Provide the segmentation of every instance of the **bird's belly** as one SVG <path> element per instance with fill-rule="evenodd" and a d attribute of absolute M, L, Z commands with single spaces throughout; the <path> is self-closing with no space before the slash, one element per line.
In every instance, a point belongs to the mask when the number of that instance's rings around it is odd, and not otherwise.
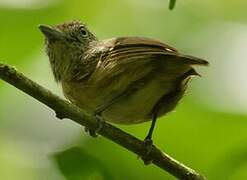
<path fill-rule="evenodd" d="M 102 112 L 102 116 L 106 121 L 115 123 L 124 124 L 134 124 L 143 122 L 151 120 L 152 116 L 151 112 L 154 106 L 161 97 L 173 90 L 173 81 L 161 81 L 160 79 L 154 78 L 154 80 L 150 81 L 141 88 L 134 92 L 130 94 L 121 96 L 122 97 L 118 99 L 106 109 Z M 92 114 L 99 106 L 105 103 L 103 96 L 104 97 L 110 97 L 103 89 L 98 89 L 92 86 L 83 87 L 81 86 L 74 86 L 71 89 L 71 84 L 63 84 L 63 90 L 66 97 L 73 103 Z"/>
<path fill-rule="evenodd" d="M 112 105 L 102 113 L 103 118 L 110 122 L 124 124 L 134 124 L 143 122 L 151 120 L 152 116 L 151 112 L 152 112 L 154 106 L 161 97 L 171 91 L 172 87 L 171 83 L 163 82 L 157 81 L 159 80 L 155 80 L 150 82 L 145 86 L 134 93 L 130 95 L 124 96 L 118 101 Z"/>

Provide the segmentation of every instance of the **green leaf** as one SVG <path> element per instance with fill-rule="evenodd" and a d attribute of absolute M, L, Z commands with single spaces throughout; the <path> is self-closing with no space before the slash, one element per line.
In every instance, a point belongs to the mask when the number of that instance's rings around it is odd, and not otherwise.
<path fill-rule="evenodd" d="M 84 180 L 88 179 L 93 180 L 109 180 L 113 179 L 112 177 L 106 168 L 106 166 L 99 160 L 93 156 L 87 153 L 82 149 L 78 147 L 73 147 L 69 149 L 55 154 L 54 157 L 59 168 L 63 175 L 69 180 Z"/>
<path fill-rule="evenodd" d="M 169 7 L 170 11 L 171 10 L 175 7 L 176 0 L 170 0 Z"/>

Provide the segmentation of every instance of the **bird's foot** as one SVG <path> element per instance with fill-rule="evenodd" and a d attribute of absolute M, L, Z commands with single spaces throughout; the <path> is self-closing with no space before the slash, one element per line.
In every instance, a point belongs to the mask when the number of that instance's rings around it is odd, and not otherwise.
<path fill-rule="evenodd" d="M 85 131 L 90 133 L 88 134 L 93 137 L 97 137 L 98 136 L 98 132 L 102 129 L 104 123 L 104 119 L 99 114 L 95 114 L 95 115 L 97 122 L 97 127 L 95 129 L 91 129 L 87 127 L 85 127 Z"/>
<path fill-rule="evenodd" d="M 141 156 L 141 158 L 143 161 L 145 165 L 147 165 L 151 164 L 153 160 L 152 159 L 150 156 L 151 150 L 152 152 L 153 143 L 152 139 L 146 137 L 143 142 L 145 150 L 145 152 L 143 156 Z"/>

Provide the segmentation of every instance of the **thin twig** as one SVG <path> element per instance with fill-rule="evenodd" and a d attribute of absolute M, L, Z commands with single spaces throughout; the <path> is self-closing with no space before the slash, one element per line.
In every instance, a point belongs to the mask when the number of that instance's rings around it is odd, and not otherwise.
<path fill-rule="evenodd" d="M 46 89 L 41 86 L 15 70 L 15 68 L 0 63 L 0 78 L 43 103 L 52 109 L 56 112 L 56 116 L 61 119 L 68 118 L 76 122 L 81 125 L 92 129 L 97 127 L 97 121 L 94 116 L 87 113 L 83 110 L 53 94 L 53 93 Z M 152 159 L 152 163 L 173 175 L 179 179 L 188 180 L 206 180 L 206 178 L 195 171 L 179 162 L 168 155 L 162 152 L 157 148 L 153 146 L 148 158 Z M 99 133 L 103 136 L 133 152 L 139 156 L 143 158 L 146 153 L 146 149 L 144 143 L 140 140 L 133 136 L 105 122 Z"/>

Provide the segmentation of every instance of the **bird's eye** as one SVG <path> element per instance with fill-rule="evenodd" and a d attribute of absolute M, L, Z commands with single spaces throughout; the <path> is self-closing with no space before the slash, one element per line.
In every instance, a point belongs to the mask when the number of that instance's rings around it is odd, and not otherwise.
<path fill-rule="evenodd" d="M 87 37 L 87 32 L 84 28 L 84 27 L 81 26 L 79 30 L 80 30 L 81 35 L 85 37 L 86 35 Z"/>

